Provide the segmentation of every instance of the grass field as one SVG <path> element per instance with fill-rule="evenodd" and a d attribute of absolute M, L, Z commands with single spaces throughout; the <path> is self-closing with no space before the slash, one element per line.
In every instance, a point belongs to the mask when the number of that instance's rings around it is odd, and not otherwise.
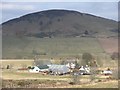
<path fill-rule="evenodd" d="M 94 54 L 104 53 L 104 50 L 99 43 L 99 41 L 95 38 L 84 37 L 76 38 L 78 37 L 70 38 L 41 38 L 25 37 L 21 38 L 13 37 L 4 37 L 3 40 L 3 58 L 33 58 L 33 53 L 44 54 L 46 55 L 41 55 L 42 58 L 42 56 L 45 57 L 57 57 L 62 56 L 60 57 L 69 56 L 75 56 L 81 54 L 85 52 L 96 53 Z"/>

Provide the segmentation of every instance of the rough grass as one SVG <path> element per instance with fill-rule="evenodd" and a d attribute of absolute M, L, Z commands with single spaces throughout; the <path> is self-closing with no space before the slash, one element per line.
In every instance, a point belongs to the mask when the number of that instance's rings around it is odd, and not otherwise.
<path fill-rule="evenodd" d="M 73 56 L 81 54 L 85 52 L 96 53 L 94 54 L 100 53 L 104 53 L 104 51 L 102 47 L 100 45 L 97 39 L 95 38 L 82 37 L 74 38 L 34 38 L 30 37 L 32 38 L 25 37 L 21 38 L 13 37 L 4 37 L 3 40 L 3 58 L 32 58 L 33 56 L 33 50 L 34 50 L 39 53 L 44 53 L 46 54 L 45 57 L 53 57 L 57 56 L 55 57 L 62 56 L 60 57 L 65 56 Z"/>
<path fill-rule="evenodd" d="M 96 83 L 92 83 L 81 85 L 75 85 L 67 87 L 69 88 L 118 88 L 118 81 L 112 80 L 114 81 L 101 82 Z M 64 87 L 63 86 L 63 88 L 64 88 Z"/>

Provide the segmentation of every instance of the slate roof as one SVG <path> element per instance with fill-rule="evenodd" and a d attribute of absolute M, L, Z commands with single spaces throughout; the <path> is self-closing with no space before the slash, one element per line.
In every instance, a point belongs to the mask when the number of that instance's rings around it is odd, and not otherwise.
<path fill-rule="evenodd" d="M 50 68 L 46 65 L 45 65 L 36 66 L 40 69 L 48 69 Z"/>

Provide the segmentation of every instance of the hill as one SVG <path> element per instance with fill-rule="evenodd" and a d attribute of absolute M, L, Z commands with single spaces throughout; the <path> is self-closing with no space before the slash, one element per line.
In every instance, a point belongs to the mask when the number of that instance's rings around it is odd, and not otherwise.
<path fill-rule="evenodd" d="M 3 34 L 2 32 L 3 38 L 2 37 L 3 43 L 2 42 L 3 47 L 3 58 L 33 58 L 34 54 L 38 54 L 48 58 L 55 57 L 74 56 L 80 55 L 85 52 L 88 52 L 97 54 L 106 52 L 99 41 L 98 37 L 116 37 L 118 33 L 116 32 L 118 31 L 117 26 L 117 22 L 112 20 L 107 19 L 100 17 L 75 11 L 67 10 L 46 10 L 48 11 L 44 11 L 28 14 L 21 17 L 10 20 L 6 22 L 2 23 L 2 28 Z"/>
<path fill-rule="evenodd" d="M 2 25 L 3 32 L 3 36 L 24 36 L 44 38 L 45 37 L 71 37 L 87 35 L 88 36 L 115 36 L 117 31 L 117 22 L 112 20 L 107 19 L 100 17 L 95 16 L 93 15 L 82 13 L 76 11 L 66 10 L 47 10 L 45 11 L 44 11 L 28 14 L 18 18 L 5 22 Z"/>

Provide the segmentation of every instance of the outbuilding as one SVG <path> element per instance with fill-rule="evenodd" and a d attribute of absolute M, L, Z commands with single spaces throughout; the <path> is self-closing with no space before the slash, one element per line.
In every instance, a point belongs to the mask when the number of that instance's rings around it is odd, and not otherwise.
<path fill-rule="evenodd" d="M 112 71 L 108 68 L 108 69 L 101 72 L 105 75 L 112 75 Z"/>
<path fill-rule="evenodd" d="M 50 65 L 49 68 L 49 72 L 50 70 L 51 74 L 59 75 L 68 73 L 70 71 L 68 67 L 65 65 Z"/>
<path fill-rule="evenodd" d="M 35 66 L 33 67 L 28 71 L 34 73 L 45 72 L 49 71 L 49 67 L 46 65 L 41 65 L 39 66 Z"/>

